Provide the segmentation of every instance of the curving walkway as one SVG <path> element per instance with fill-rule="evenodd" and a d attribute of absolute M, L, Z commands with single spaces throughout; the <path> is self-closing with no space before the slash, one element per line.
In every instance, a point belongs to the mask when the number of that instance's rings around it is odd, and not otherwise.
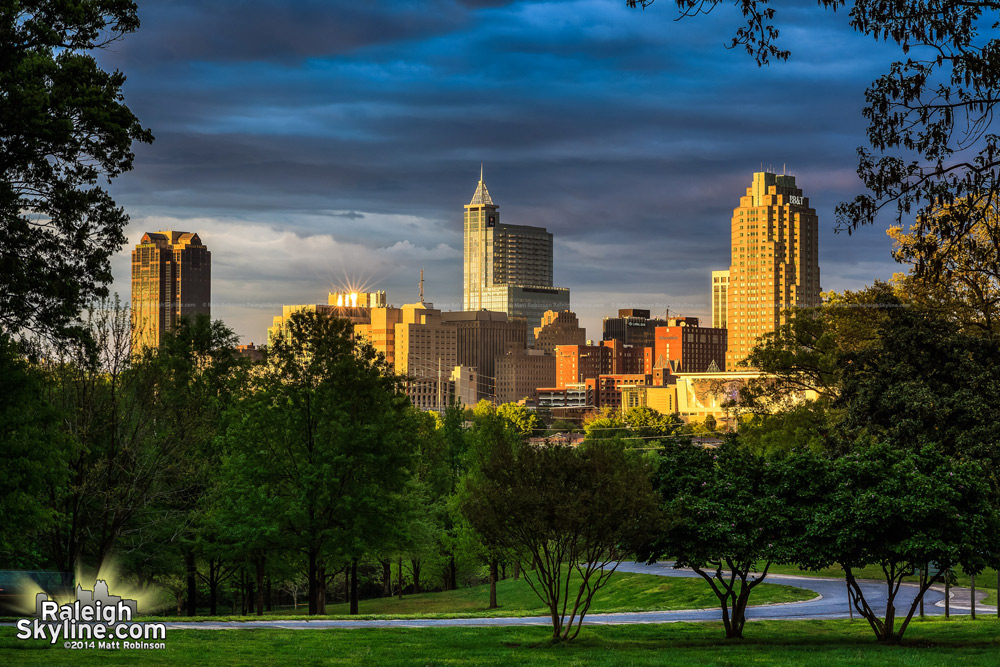
<path fill-rule="evenodd" d="M 551 624 L 550 617 L 503 617 L 481 618 L 360 620 L 308 620 L 304 621 L 258 620 L 218 622 L 214 621 L 180 621 L 165 623 L 169 629 L 245 629 L 262 628 L 295 629 L 423 627 L 543 626 Z M 849 617 L 847 590 L 843 579 L 785 575 L 768 575 L 764 583 L 788 585 L 814 591 L 818 596 L 807 601 L 747 607 L 747 620 L 835 619 Z M 721 621 L 721 609 L 711 609 L 587 614 L 584 623 L 589 625 Z M 619 571 L 673 577 L 699 577 L 690 569 L 674 569 L 669 561 L 651 564 L 621 563 Z M 861 584 L 867 600 L 883 614 L 885 584 L 865 579 Z M 930 589 L 925 595 L 925 614 L 930 615 L 944 615 L 943 590 Z M 903 584 L 897 597 L 897 614 L 905 614 L 917 591 L 916 584 Z M 951 614 L 968 614 L 969 589 L 952 589 L 953 596 Z M 995 614 L 996 607 L 977 606 L 977 612 Z M 986 595 L 986 591 L 977 591 L 977 600 Z M 964 592 L 965 604 L 958 603 Z M 881 596 L 882 604 L 879 608 L 876 602 Z"/>

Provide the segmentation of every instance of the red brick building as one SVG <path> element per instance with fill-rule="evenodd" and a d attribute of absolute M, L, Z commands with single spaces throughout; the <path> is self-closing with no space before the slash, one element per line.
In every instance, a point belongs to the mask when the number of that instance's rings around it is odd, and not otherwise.
<path fill-rule="evenodd" d="M 700 327 L 696 317 L 670 319 L 669 326 L 655 328 L 654 368 L 660 369 L 669 367 L 673 372 L 682 372 L 697 373 L 708 372 L 714 361 L 716 371 L 724 371 L 726 354 L 728 345 L 727 330 L 719 328 Z"/>

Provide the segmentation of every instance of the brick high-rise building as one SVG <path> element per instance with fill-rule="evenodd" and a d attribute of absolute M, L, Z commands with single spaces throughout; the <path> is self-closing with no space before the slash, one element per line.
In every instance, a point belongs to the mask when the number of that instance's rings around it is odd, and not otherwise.
<path fill-rule="evenodd" d="M 487 310 L 506 313 L 511 320 L 521 320 L 526 329 L 526 339 L 529 343 L 533 340 L 534 328 L 547 310 L 565 310 L 569 308 L 569 289 L 553 287 L 553 251 L 552 234 L 539 227 L 502 224 L 497 206 L 493 201 L 483 180 L 482 174 L 470 204 L 465 205 L 464 220 L 463 311 Z"/>
<path fill-rule="evenodd" d="M 699 327 L 698 318 L 672 318 L 666 327 L 657 327 L 654 351 L 654 364 L 656 368 L 670 368 L 671 373 L 682 372 L 702 373 L 711 370 L 717 372 L 725 370 L 725 361 L 727 349 L 727 329 Z"/>
<path fill-rule="evenodd" d="M 535 349 L 513 349 L 508 354 L 498 357 L 495 362 L 497 397 L 499 403 L 516 402 L 526 398 L 537 400 L 538 388 L 552 386 L 556 379 L 556 358 L 551 354 Z"/>
<path fill-rule="evenodd" d="M 596 378 L 601 375 L 627 375 L 651 373 L 652 354 L 646 354 L 647 348 L 639 348 L 622 344 L 615 340 L 603 341 L 598 345 L 578 345 L 558 346 L 555 353 L 556 361 L 556 387 L 561 388 Z"/>
<path fill-rule="evenodd" d="M 728 349 L 725 368 L 732 369 L 747 356 L 759 337 L 786 322 L 784 312 L 791 307 L 811 307 L 820 305 L 820 273 L 818 261 L 818 217 L 792 176 L 760 172 L 753 174 L 753 182 L 734 210 L 731 225 L 731 261 L 727 294 Z"/>
<path fill-rule="evenodd" d="M 534 328 L 534 349 L 554 353 L 555 347 L 559 345 L 582 345 L 586 343 L 586 330 L 579 325 L 579 321 L 576 314 L 569 310 L 559 312 L 550 310 L 545 312 L 540 322 L 540 326 Z"/>
<path fill-rule="evenodd" d="M 131 303 L 132 351 L 137 354 L 145 347 L 158 347 L 164 333 L 175 327 L 183 316 L 211 315 L 211 253 L 201 241 L 197 233 L 174 231 L 146 232 L 132 252 L 132 296 Z"/>

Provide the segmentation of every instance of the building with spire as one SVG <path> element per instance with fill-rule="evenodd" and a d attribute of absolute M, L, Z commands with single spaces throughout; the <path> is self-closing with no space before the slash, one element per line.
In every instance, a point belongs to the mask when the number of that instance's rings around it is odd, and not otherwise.
<path fill-rule="evenodd" d="M 786 311 L 795 307 L 814 307 L 820 305 L 820 273 L 818 261 L 818 217 L 792 175 L 758 172 L 734 211 L 731 222 L 731 263 L 725 295 L 727 314 L 725 324 L 728 331 L 728 346 L 725 370 L 735 370 L 737 363 L 746 358 L 760 336 L 776 329 L 786 322 Z"/>
<path fill-rule="evenodd" d="M 501 224 L 499 210 L 484 183 L 482 169 L 480 179 L 472 199 L 464 208 L 463 311 L 487 310 L 506 313 L 510 319 L 524 321 L 529 344 L 533 339 L 534 330 L 547 310 L 561 311 L 569 308 L 569 288 L 553 287 L 553 237 L 545 228 L 530 226 Z"/>

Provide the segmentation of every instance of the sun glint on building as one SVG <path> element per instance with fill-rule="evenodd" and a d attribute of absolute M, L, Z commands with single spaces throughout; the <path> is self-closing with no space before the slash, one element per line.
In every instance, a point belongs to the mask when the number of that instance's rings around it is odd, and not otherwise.
<path fill-rule="evenodd" d="M 211 253 L 201 241 L 197 233 L 174 231 L 146 232 L 132 252 L 132 296 L 131 300 L 132 352 L 137 355 L 144 347 L 158 347 L 164 333 L 176 326 L 183 316 L 211 315 Z"/>
<path fill-rule="evenodd" d="M 731 262 L 726 293 L 727 309 L 728 348 L 725 368 L 731 370 L 748 355 L 759 337 L 785 323 L 784 311 L 794 307 L 812 307 L 820 305 L 820 273 L 818 261 L 818 217 L 792 176 L 759 171 L 753 175 L 753 181 L 733 213 L 732 221 Z"/>

